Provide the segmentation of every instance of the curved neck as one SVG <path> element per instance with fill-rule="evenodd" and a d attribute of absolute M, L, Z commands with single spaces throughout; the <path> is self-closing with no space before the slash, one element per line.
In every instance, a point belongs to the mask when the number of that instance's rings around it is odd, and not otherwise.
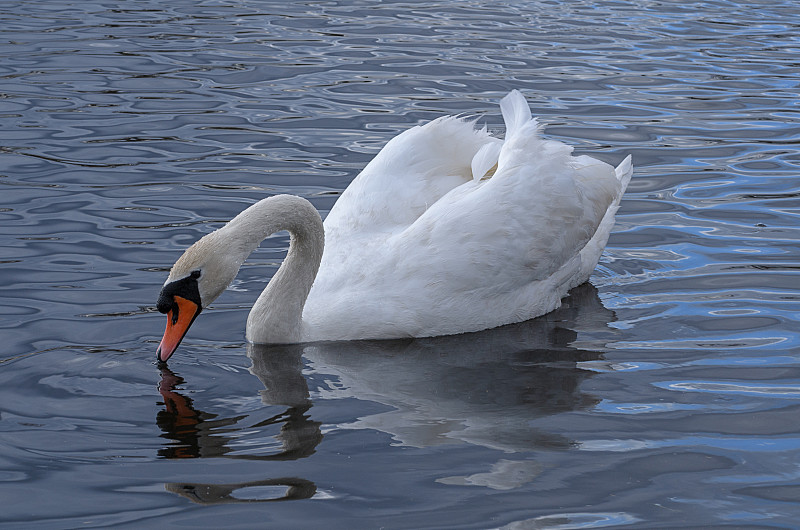
<path fill-rule="evenodd" d="M 226 231 L 239 242 L 238 252 L 248 256 L 268 235 L 284 230 L 290 232 L 290 247 L 285 260 L 255 303 L 248 317 L 246 339 L 255 343 L 292 343 L 300 341 L 302 314 L 304 305 L 317 273 L 322 257 L 324 245 L 324 232 L 322 220 L 318 212 L 307 200 L 292 195 L 279 195 L 262 200 L 245 210 L 220 230 Z"/>

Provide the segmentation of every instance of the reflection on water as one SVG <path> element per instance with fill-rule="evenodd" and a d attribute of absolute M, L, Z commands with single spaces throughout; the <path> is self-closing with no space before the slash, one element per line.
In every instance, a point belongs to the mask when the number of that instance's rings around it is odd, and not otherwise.
<path fill-rule="evenodd" d="M 309 420 L 307 412 L 311 405 L 308 389 L 300 370 L 300 350 L 295 347 L 279 347 L 265 363 L 255 358 L 251 372 L 259 378 L 268 390 L 262 391 L 262 399 L 265 404 L 289 406 L 285 411 L 248 427 L 254 429 L 280 425 L 280 432 L 276 437 L 281 443 L 280 450 L 272 454 L 230 454 L 234 450 L 228 445 L 232 438 L 225 433 L 235 435 L 240 429 L 239 421 L 246 419 L 246 414 L 224 419 L 198 410 L 193 406 L 193 400 L 180 393 L 176 386 L 185 381 L 165 366 L 160 367 L 161 377 L 159 388 L 165 409 L 158 412 L 156 422 L 163 432 L 162 436 L 175 442 L 159 451 L 159 456 L 167 458 L 225 457 L 258 460 L 291 460 L 311 455 L 321 440 L 320 423 Z"/>
<path fill-rule="evenodd" d="M 315 371 L 335 375 L 339 383 L 324 393 L 326 399 L 360 398 L 386 405 L 392 410 L 360 418 L 339 428 L 374 429 L 386 432 L 403 445 L 423 447 L 460 441 L 512 452 L 529 450 L 536 447 L 568 447 L 571 442 L 562 437 L 538 430 L 534 425 L 536 419 L 543 416 L 592 407 L 598 400 L 581 390 L 582 382 L 595 373 L 578 367 L 578 362 L 600 360 L 602 353 L 576 348 L 577 329 L 606 329 L 614 314 L 602 306 L 594 287 L 585 284 L 573 290 L 561 309 L 546 317 L 482 332 L 445 337 L 391 341 L 366 341 L 355 343 L 318 343 L 305 346 L 304 351 Z"/>
<path fill-rule="evenodd" d="M 291 500 L 298 500 L 311 498 L 316 492 L 316 486 L 311 482 L 296 478 L 264 479 L 266 480 L 229 484 L 166 483 L 165 487 L 167 491 L 180 495 L 198 504 L 218 504 L 268 502 Z M 259 494 L 259 498 L 244 498 L 242 496 L 255 493 Z M 282 493 L 276 496 L 264 497 L 265 493 L 273 495 L 274 490 L 278 490 Z"/>
<path fill-rule="evenodd" d="M 277 405 L 287 407 L 285 411 L 249 426 L 248 430 L 268 430 L 278 424 L 281 430 L 274 437 L 281 446 L 268 454 L 259 453 L 236 454 L 230 444 L 240 431 L 239 421 L 246 419 L 244 415 L 223 419 L 195 409 L 192 399 L 182 394 L 177 387 L 185 381 L 164 365 L 160 366 L 161 378 L 159 389 L 163 399 L 164 409 L 159 411 L 156 420 L 163 437 L 174 441 L 157 452 L 163 458 L 188 458 L 225 457 L 239 459 L 267 461 L 294 460 L 311 456 L 323 438 L 319 422 L 311 420 L 308 414 L 311 404 L 308 387 L 301 373 L 301 348 L 295 344 L 269 348 L 259 352 L 248 348 L 248 353 L 253 363 L 250 372 L 260 379 L 266 389 L 259 392 L 264 405 Z M 180 495 L 200 504 L 246 503 L 304 499 L 312 497 L 317 490 L 313 482 L 295 477 L 282 477 L 229 484 L 165 483 L 166 490 Z M 256 498 L 242 498 L 243 491 L 250 495 L 256 494 Z"/>
<path fill-rule="evenodd" d="M 216 456 L 224 454 L 229 451 L 225 444 L 226 439 L 208 434 L 214 429 L 224 426 L 234 425 L 241 417 L 228 420 L 214 420 L 216 415 L 197 411 L 194 407 L 191 399 L 179 393 L 175 388 L 185 380 L 164 366 L 161 370 L 161 380 L 158 388 L 164 400 L 165 410 L 159 411 L 155 421 L 163 432 L 163 436 L 179 442 L 159 450 L 159 456 L 169 458 L 195 458 L 201 456 Z"/>
<path fill-rule="evenodd" d="M 178 388 L 184 379 L 162 365 L 160 390 L 165 408 L 157 414 L 157 425 L 172 443 L 158 452 L 164 458 L 226 457 L 254 460 L 293 460 L 311 457 L 323 439 L 320 422 L 313 420 L 314 410 L 301 356 L 308 358 L 315 372 L 335 377 L 337 382 L 324 392 L 324 399 L 354 398 L 384 404 L 392 410 L 363 417 L 352 423 L 336 425 L 340 429 L 375 429 L 391 435 L 398 443 L 418 447 L 466 442 L 512 453 L 541 448 L 568 448 L 574 441 L 535 428 L 535 420 L 543 416 L 592 407 L 600 400 L 579 390 L 582 382 L 596 373 L 579 367 L 580 362 L 601 360 L 603 353 L 574 347 L 578 329 L 606 329 L 614 314 L 603 307 L 593 286 L 587 283 L 574 289 L 561 308 L 546 317 L 482 332 L 434 338 L 380 341 L 332 342 L 291 345 L 246 345 L 251 364 L 249 370 L 265 387 L 259 391 L 263 405 L 285 407 L 284 411 L 250 425 L 245 414 L 224 419 L 199 410 Z M 201 503 L 234 502 L 228 495 L 235 489 L 254 486 L 253 482 L 232 485 L 168 484 L 167 489 Z M 238 452 L 231 444 L 242 428 L 245 423 L 248 430 L 268 430 L 279 423 L 281 431 L 273 436 L 280 446 L 268 453 Z M 494 473 L 468 479 L 503 489 L 520 480 L 520 463 L 501 459 Z M 285 494 L 281 499 L 298 498 L 314 484 L 306 480 L 303 487 Z M 258 485 L 289 484 L 286 478 L 265 480 Z M 522 466 L 533 469 L 537 466 L 529 461 Z"/>

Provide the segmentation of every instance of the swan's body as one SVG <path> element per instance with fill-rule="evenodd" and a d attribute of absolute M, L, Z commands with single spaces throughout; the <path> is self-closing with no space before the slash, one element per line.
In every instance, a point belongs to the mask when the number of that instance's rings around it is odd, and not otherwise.
<path fill-rule="evenodd" d="M 180 303 L 193 297 L 196 306 L 203 308 L 225 290 L 243 262 L 265 237 L 279 230 L 288 230 L 293 238 L 287 258 L 254 305 L 247 322 L 247 339 L 256 343 L 284 343 L 314 341 L 437 336 L 480 330 L 534 318 L 557 308 L 568 290 L 586 281 L 597 264 L 614 222 L 614 215 L 632 173 L 630 156 L 616 168 L 587 156 L 571 157 L 572 148 L 560 142 L 541 139 L 538 126 L 521 94 L 515 90 L 500 102 L 507 130 L 504 142 L 462 119 L 447 116 L 403 132 L 388 143 L 338 199 L 324 223 L 310 203 L 295 196 L 273 196 L 250 206 L 225 226 L 199 240 L 175 263 L 159 299 L 159 311 L 170 312 L 173 331 L 170 336 L 170 323 L 159 351 L 163 361 L 173 352 L 199 310 L 190 316 Z"/>

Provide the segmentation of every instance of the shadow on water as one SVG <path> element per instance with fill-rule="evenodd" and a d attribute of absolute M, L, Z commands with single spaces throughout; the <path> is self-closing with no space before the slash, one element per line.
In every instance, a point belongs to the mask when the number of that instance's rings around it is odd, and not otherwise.
<path fill-rule="evenodd" d="M 280 432 L 275 437 L 280 449 L 266 454 L 238 454 L 232 444 L 247 414 L 223 418 L 202 411 L 177 388 L 185 380 L 164 366 L 159 389 L 165 403 L 156 420 L 163 437 L 175 442 L 159 450 L 159 457 L 171 459 L 218 457 L 265 461 L 299 460 L 312 456 L 323 439 L 321 422 L 313 420 L 313 404 L 308 380 L 302 373 L 305 357 L 314 372 L 339 381 L 322 391 L 327 399 L 354 398 L 386 405 L 389 410 L 334 426 L 340 429 L 374 429 L 390 434 L 398 443 L 418 447 L 457 443 L 468 443 L 515 453 L 541 448 L 555 449 L 572 447 L 572 441 L 556 434 L 539 431 L 534 425 L 536 418 L 591 407 L 599 400 L 580 390 L 582 382 L 596 373 L 581 368 L 580 362 L 602 359 L 602 352 L 575 347 L 579 333 L 609 331 L 608 323 L 614 320 L 614 313 L 604 308 L 593 285 L 585 284 L 573 290 L 560 309 L 540 319 L 477 333 L 421 339 L 321 343 L 290 345 L 248 345 L 247 352 L 252 364 L 249 371 L 265 385 L 260 395 L 263 405 L 284 408 L 283 412 L 246 427 L 251 430 L 280 425 Z M 309 498 L 316 493 L 316 485 L 302 478 L 284 477 L 231 484 L 168 483 L 165 489 L 202 504 L 268 501 Z M 239 489 L 281 486 L 281 496 L 257 499 L 239 499 L 232 495 Z"/>

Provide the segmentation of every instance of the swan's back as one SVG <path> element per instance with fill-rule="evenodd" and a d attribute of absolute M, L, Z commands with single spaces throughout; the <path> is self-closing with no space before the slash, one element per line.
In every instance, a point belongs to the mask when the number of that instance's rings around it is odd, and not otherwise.
<path fill-rule="evenodd" d="M 444 335 L 485 329 L 532 318 L 557 308 L 569 289 L 586 281 L 596 265 L 614 222 L 614 214 L 632 172 L 629 158 L 617 168 L 585 156 L 571 157 L 572 148 L 562 143 L 543 139 L 522 95 L 515 90 L 500 102 L 507 131 L 503 142 L 461 118 L 445 117 L 409 130 L 390 141 L 341 196 L 325 221 L 326 246 L 320 271 L 309 296 L 303 316 L 305 340 L 377 338 Z"/>
<path fill-rule="evenodd" d="M 337 201 L 326 219 L 325 225 L 328 236 L 333 239 L 371 237 L 378 233 L 396 232 L 409 226 L 431 206 L 451 190 L 472 180 L 471 160 L 484 144 L 501 142 L 484 130 L 476 130 L 470 122 L 455 117 L 445 116 L 405 131 L 391 140 L 352 182 Z"/>

